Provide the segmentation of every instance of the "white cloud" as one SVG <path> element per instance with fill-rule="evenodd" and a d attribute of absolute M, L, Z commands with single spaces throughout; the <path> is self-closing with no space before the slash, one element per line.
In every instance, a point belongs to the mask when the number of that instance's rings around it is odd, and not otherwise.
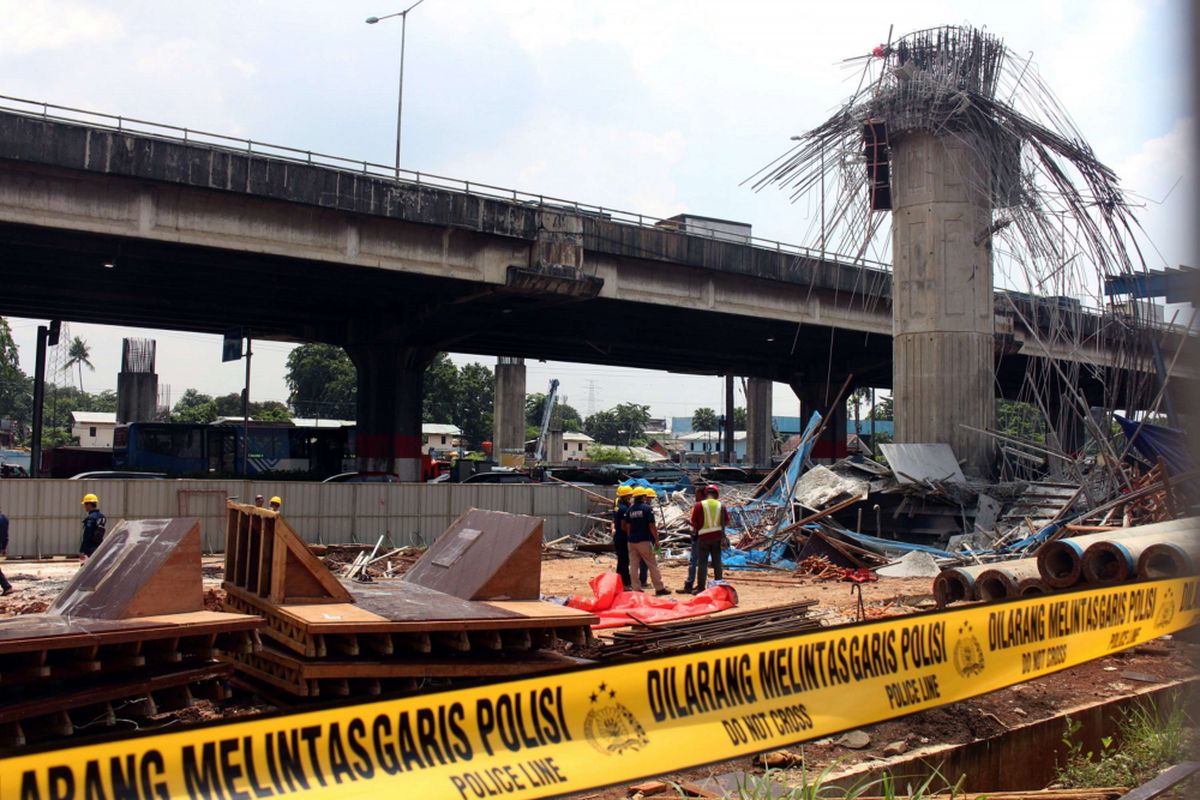
<path fill-rule="evenodd" d="M 1195 119 L 1189 117 L 1180 120 L 1164 135 L 1144 142 L 1135 153 L 1115 165 L 1124 187 L 1133 194 L 1132 202 L 1144 204 L 1145 208 L 1137 212 L 1154 246 L 1146 255 L 1149 267 L 1195 265 L 1193 218 L 1188 210 L 1195 208 L 1196 193 L 1195 178 Z"/>
<path fill-rule="evenodd" d="M 0 5 L 0 58 L 27 55 L 40 50 L 58 50 L 98 41 L 111 41 L 123 36 L 124 28 L 118 13 L 89 4 L 48 0 L 5 0 Z"/>
<path fill-rule="evenodd" d="M 470 176 L 474 180 L 540 192 L 548 196 L 581 200 L 660 217 L 670 216 L 686 209 L 671 173 L 683 157 L 687 144 L 680 132 L 669 130 L 656 133 L 617 125 L 598 125 L 551 111 L 534 115 L 510 132 L 487 151 L 471 153 L 450 162 L 443 168 L 453 175 Z"/>

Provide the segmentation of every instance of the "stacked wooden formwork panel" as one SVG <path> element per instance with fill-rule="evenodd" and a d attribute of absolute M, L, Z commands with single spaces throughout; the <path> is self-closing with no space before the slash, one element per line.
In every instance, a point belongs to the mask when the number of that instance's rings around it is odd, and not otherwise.
<path fill-rule="evenodd" d="M 231 653 L 251 654 L 259 645 L 256 631 L 263 623 L 258 617 L 204 610 L 200 564 L 200 528 L 196 519 L 120 521 L 46 612 L 0 620 L 0 748 L 18 747 L 32 741 L 115 724 L 117 719 L 134 720 L 190 705 L 196 696 L 220 700 L 231 670 L 218 656 Z"/>
<path fill-rule="evenodd" d="M 590 625 L 597 621 L 593 615 L 539 600 L 542 524 L 540 519 L 490 511 L 470 510 L 457 519 L 402 579 L 362 582 L 337 579 L 309 550 L 281 515 L 262 508 L 229 502 L 225 584 L 227 607 L 266 618 L 266 641 L 261 651 L 231 656 L 238 670 L 258 681 L 298 697 L 361 695 L 413 689 L 429 680 L 450 680 L 531 674 L 578 663 L 549 649 L 561 640 L 580 646 L 590 641 Z"/>

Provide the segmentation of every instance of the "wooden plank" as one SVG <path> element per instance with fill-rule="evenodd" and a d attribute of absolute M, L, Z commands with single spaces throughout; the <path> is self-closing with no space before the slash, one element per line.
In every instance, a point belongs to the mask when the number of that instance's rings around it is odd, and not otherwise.
<path fill-rule="evenodd" d="M 589 662 L 547 651 L 525 654 L 519 659 L 502 657 L 427 658 L 409 657 L 399 661 L 373 661 L 358 659 L 351 661 L 308 661 L 274 649 L 265 649 L 259 655 L 263 660 L 272 661 L 290 670 L 296 670 L 305 680 L 340 678 L 463 677 L 522 675 L 562 669 Z"/>
<path fill-rule="evenodd" d="M 172 686 L 186 685 L 194 681 L 224 679 L 232 675 L 232 668 L 229 664 L 212 663 L 188 669 L 171 668 L 148 675 L 140 675 L 133 679 L 107 683 L 89 681 L 85 688 L 65 691 L 59 690 L 47 695 L 6 703 L 0 707 L 0 724 L 22 720 L 79 707 L 133 697 Z"/>
<path fill-rule="evenodd" d="M 1162 795 L 1183 781 L 1200 771 L 1200 762 L 1189 761 L 1171 767 L 1150 781 L 1121 796 L 1120 800 L 1152 800 Z"/>

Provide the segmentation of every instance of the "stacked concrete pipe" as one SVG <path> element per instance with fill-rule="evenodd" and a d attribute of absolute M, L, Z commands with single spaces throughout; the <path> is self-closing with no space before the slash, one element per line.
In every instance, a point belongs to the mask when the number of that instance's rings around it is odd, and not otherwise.
<path fill-rule="evenodd" d="M 1185 566 L 1188 547 L 1193 544 L 1195 534 L 1191 531 L 1167 531 L 1120 539 L 1097 542 L 1088 546 L 1083 555 L 1082 566 L 1083 578 L 1087 583 L 1100 586 L 1116 584 L 1139 577 L 1150 577 L 1144 573 L 1149 564 L 1153 564 L 1157 573 L 1173 572 L 1177 575 Z M 1159 544 L 1158 557 L 1152 556 L 1143 563 L 1142 558 L 1146 550 Z"/>
<path fill-rule="evenodd" d="M 1198 575 L 1196 543 L 1194 539 L 1186 544 L 1163 542 L 1153 544 L 1143 550 L 1138 560 L 1137 569 L 1137 576 L 1148 579 L 1166 579 Z"/>
<path fill-rule="evenodd" d="M 1085 551 L 1093 545 L 1103 542 L 1123 542 L 1137 538 L 1156 537 L 1161 538 L 1178 533 L 1195 531 L 1198 523 L 1195 517 L 1144 526 L 1113 530 L 1051 541 L 1041 546 L 1035 555 L 1043 582 L 1051 589 L 1064 589 L 1073 586 L 1084 578 L 1083 565 Z"/>
<path fill-rule="evenodd" d="M 933 584 L 933 593 L 938 606 L 944 606 L 951 602 L 970 601 L 978 599 L 976 589 L 978 576 L 989 569 L 992 565 L 979 565 L 973 566 L 955 567 L 944 569 L 935 577 Z"/>
<path fill-rule="evenodd" d="M 975 582 L 976 598 L 986 602 L 1045 593 L 1045 587 L 1042 582 L 1036 558 L 1022 559 L 995 563 L 978 575 Z M 1022 584 L 1025 584 L 1024 591 L 1022 595 Z"/>

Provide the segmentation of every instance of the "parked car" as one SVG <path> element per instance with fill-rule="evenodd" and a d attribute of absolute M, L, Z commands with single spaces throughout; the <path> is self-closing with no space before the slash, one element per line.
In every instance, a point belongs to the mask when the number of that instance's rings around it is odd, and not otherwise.
<path fill-rule="evenodd" d="M 517 484 L 530 484 L 534 482 L 528 475 L 513 471 L 496 469 L 492 471 L 479 473 L 467 477 L 462 483 Z"/>
<path fill-rule="evenodd" d="M 400 477 L 394 473 L 378 472 L 358 471 L 342 473 L 332 476 L 321 482 L 326 483 L 400 483 Z"/>
<path fill-rule="evenodd" d="M 168 477 L 165 473 L 121 471 L 92 471 L 77 474 L 68 479 L 73 480 L 107 480 L 118 479 L 141 480 L 164 480 Z"/>

